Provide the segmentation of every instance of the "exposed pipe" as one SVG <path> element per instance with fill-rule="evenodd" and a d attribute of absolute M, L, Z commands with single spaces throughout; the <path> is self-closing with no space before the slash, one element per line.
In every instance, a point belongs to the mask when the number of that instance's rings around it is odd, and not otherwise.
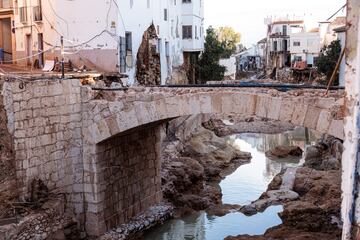
<path fill-rule="evenodd" d="M 264 83 L 240 83 L 238 84 L 209 84 L 181 85 L 165 85 L 159 86 L 157 87 L 166 88 L 266 88 L 297 89 L 321 89 L 326 90 L 328 86 L 321 85 L 317 86 L 311 85 L 287 84 Z M 346 88 L 338 86 L 334 86 L 329 89 L 334 90 L 342 90 Z"/>
<path fill-rule="evenodd" d="M 202 84 L 180 85 L 170 85 L 150 86 L 147 87 L 151 88 L 271 88 L 284 90 L 286 91 L 294 89 L 309 89 L 326 90 L 327 86 L 322 85 L 318 86 L 309 85 L 289 84 L 276 84 L 270 83 L 272 84 L 262 83 L 241 83 L 237 84 Z M 125 91 L 129 89 L 129 87 L 111 88 L 97 88 L 95 87 L 91 89 L 93 90 L 102 91 Z M 329 88 L 331 89 L 329 90 L 343 90 L 346 88 L 338 86 L 334 86 Z"/>

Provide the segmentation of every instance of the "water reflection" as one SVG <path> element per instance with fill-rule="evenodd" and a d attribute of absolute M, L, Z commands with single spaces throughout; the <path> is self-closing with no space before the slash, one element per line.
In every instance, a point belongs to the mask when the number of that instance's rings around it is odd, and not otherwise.
<path fill-rule="evenodd" d="M 252 155 L 251 163 L 240 167 L 232 174 L 224 179 L 220 184 L 223 195 L 223 203 L 232 204 L 239 204 L 243 205 L 248 204 L 259 198 L 264 191 L 266 191 L 268 185 L 275 176 L 285 167 L 291 166 L 292 167 L 303 164 L 304 160 L 303 158 L 286 158 L 274 160 L 269 159 L 265 156 L 265 152 L 276 147 L 281 145 L 288 146 L 298 146 L 305 151 L 306 147 L 314 143 L 320 136 L 316 133 L 302 128 L 298 128 L 293 131 L 286 132 L 281 134 L 241 134 L 228 137 L 228 143 L 242 151 L 250 152 Z"/>
<path fill-rule="evenodd" d="M 229 143 L 243 151 L 251 152 L 252 156 L 251 163 L 240 167 L 232 174 L 225 178 L 220 184 L 222 190 L 224 203 L 244 205 L 256 200 L 266 190 L 269 183 L 281 170 L 284 166 L 297 166 L 303 162 L 302 158 L 280 159 L 274 161 L 266 158 L 265 153 L 268 150 L 280 145 L 295 146 L 299 146 L 304 150 L 309 145 L 315 142 L 320 136 L 313 132 L 308 131 L 303 128 L 298 128 L 293 131 L 280 134 L 243 134 L 231 136 L 227 139 Z M 281 220 L 277 214 L 283 211 L 282 206 L 273 206 L 268 208 L 265 212 L 248 217 L 240 213 L 231 213 L 222 217 L 213 217 L 208 215 L 204 212 L 200 212 L 180 219 L 175 219 L 167 222 L 163 225 L 152 230 L 145 234 L 143 240 L 219 240 L 231 235 L 234 236 L 245 234 L 252 235 L 259 235 L 264 234 L 267 229 L 281 224 Z"/>
<path fill-rule="evenodd" d="M 251 217 L 247 217 L 241 213 L 230 213 L 223 217 L 215 217 L 207 215 L 205 212 L 200 212 L 186 217 L 182 219 L 172 220 L 159 227 L 152 230 L 144 236 L 144 240 L 218 240 L 223 239 L 228 236 L 235 236 L 244 234 L 253 235 L 263 235 L 268 228 L 281 224 L 281 220 L 277 214 L 283 211 L 283 206 L 273 206 L 268 208 L 265 212 L 257 214 Z"/>

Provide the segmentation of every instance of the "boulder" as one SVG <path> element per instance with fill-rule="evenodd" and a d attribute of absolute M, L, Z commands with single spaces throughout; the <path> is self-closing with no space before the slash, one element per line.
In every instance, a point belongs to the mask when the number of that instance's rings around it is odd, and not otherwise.
<path fill-rule="evenodd" d="M 303 153 L 302 149 L 300 147 L 296 146 L 278 146 L 275 148 L 270 150 L 265 153 L 266 157 L 270 158 L 271 159 L 275 159 L 291 157 L 301 157 Z"/>

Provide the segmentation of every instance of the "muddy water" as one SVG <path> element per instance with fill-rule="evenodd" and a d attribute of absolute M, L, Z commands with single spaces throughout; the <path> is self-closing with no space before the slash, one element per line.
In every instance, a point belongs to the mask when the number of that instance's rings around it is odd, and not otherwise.
<path fill-rule="evenodd" d="M 266 151 L 279 145 L 298 146 L 304 150 L 309 145 L 314 143 L 320 136 L 301 128 L 298 128 L 293 131 L 287 132 L 280 134 L 243 134 L 228 136 L 228 143 L 238 148 L 242 151 L 246 151 L 252 153 L 252 159 L 250 164 L 241 166 L 234 172 L 226 177 L 220 184 L 223 195 L 223 203 L 228 204 L 238 204 L 242 205 L 247 204 L 259 198 L 275 175 L 279 173 L 283 167 L 301 165 L 304 161 L 302 157 L 285 159 L 271 160 L 266 158 L 265 153 Z M 144 239 L 149 240 L 216 240 L 223 239 L 228 236 L 233 236 L 245 234 L 252 235 L 257 235 L 264 234 L 267 229 L 281 224 L 281 220 L 278 215 L 283 210 L 282 206 L 273 206 L 268 208 L 265 212 L 248 217 L 240 213 L 234 212 L 222 217 L 209 216 L 206 212 L 201 212 L 179 219 L 170 220 L 163 225 L 153 229 L 145 234 Z"/>

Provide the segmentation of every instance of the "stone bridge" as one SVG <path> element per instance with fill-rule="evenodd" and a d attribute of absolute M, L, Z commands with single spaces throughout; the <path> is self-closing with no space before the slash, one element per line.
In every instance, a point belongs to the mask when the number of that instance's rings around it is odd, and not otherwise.
<path fill-rule="evenodd" d="M 343 91 L 332 92 L 325 98 L 323 90 L 298 90 L 282 92 L 276 90 L 244 88 L 131 88 L 125 91 L 115 91 L 93 90 L 88 86 L 81 86 L 80 80 L 72 80 L 40 80 L 31 82 L 9 81 L 4 85 L 3 93 L 8 117 L 8 127 L 14 138 L 14 148 L 16 152 L 16 166 L 18 183 L 21 196 L 26 197 L 29 191 L 29 183 L 34 178 L 41 178 L 53 192 L 65 193 L 70 207 L 80 223 L 90 235 L 98 235 L 113 227 L 126 221 L 162 200 L 160 171 L 161 163 L 161 141 L 164 134 L 164 123 L 178 117 L 204 113 L 243 114 L 262 117 L 292 123 L 297 126 L 302 126 L 343 139 L 343 106 L 344 102 Z"/>

